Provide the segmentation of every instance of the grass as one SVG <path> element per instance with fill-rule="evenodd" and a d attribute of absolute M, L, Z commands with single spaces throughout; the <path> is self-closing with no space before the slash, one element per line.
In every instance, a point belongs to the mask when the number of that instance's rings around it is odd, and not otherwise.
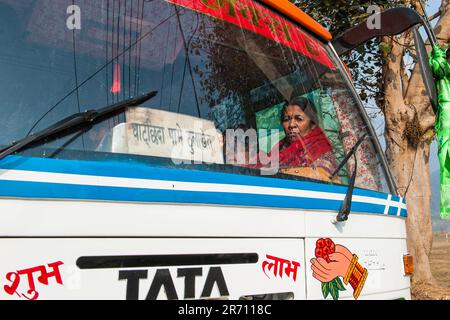
<path fill-rule="evenodd" d="M 433 245 L 430 260 L 433 275 L 439 284 L 440 285 L 447 288 L 450 288 L 450 232 L 447 234 L 449 238 L 446 238 L 445 233 L 435 234 L 433 240 Z"/>
<path fill-rule="evenodd" d="M 430 257 L 430 264 L 432 273 L 438 285 L 420 284 L 415 284 L 412 288 L 412 296 L 414 300 L 450 300 L 450 233 L 449 231 L 447 238 L 445 233 L 435 233 L 433 239 L 433 245 Z"/>

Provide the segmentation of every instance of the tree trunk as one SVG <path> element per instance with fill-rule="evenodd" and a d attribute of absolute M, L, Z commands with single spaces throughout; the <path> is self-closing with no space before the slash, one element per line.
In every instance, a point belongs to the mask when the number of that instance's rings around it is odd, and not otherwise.
<path fill-rule="evenodd" d="M 385 134 L 387 145 L 386 153 L 394 176 L 396 180 L 399 193 L 406 196 L 408 211 L 407 226 L 408 250 L 413 255 L 415 268 L 413 283 L 435 283 L 430 267 L 429 258 L 432 249 L 431 202 L 429 163 L 430 144 L 434 136 L 434 116 L 425 89 L 419 67 L 417 63 L 408 84 L 402 76 L 402 58 L 404 54 L 404 45 L 408 36 L 404 35 L 395 39 L 386 37 L 383 41 L 389 44 L 392 48 L 391 53 L 385 53 L 383 57 L 384 62 L 383 73 L 384 77 L 383 86 L 385 97 L 384 113 L 386 120 L 386 129 Z M 437 37 L 445 44 L 450 38 L 450 0 L 444 0 L 441 9 L 443 13 L 436 29 Z"/>
<path fill-rule="evenodd" d="M 382 41 L 390 45 L 391 51 L 383 54 L 384 65 L 383 70 L 383 88 L 385 100 L 384 111 L 386 127 L 385 134 L 387 147 L 386 152 L 392 173 L 396 179 L 398 191 L 401 195 L 406 197 L 408 207 L 407 230 L 408 252 L 414 256 L 415 268 L 414 281 L 426 282 L 430 283 L 434 282 L 430 267 L 428 258 L 431 248 L 431 235 L 430 202 L 428 160 L 429 146 L 425 143 L 420 143 L 421 134 L 417 127 L 418 120 L 414 124 L 415 109 L 405 101 L 403 93 L 412 89 L 406 90 L 407 83 L 402 82 L 402 60 L 404 53 L 404 43 L 407 37 L 403 36 L 396 39 L 386 37 Z M 422 174 L 413 174 L 418 171 Z"/>

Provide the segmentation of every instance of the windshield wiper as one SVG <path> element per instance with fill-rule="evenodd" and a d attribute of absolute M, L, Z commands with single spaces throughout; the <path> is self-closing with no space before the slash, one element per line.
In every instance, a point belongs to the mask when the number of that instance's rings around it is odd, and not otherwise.
<path fill-rule="evenodd" d="M 348 161 L 352 155 L 354 157 L 355 165 L 349 183 L 346 195 L 342 203 L 338 214 L 335 219 L 332 220 L 333 225 L 334 224 L 348 220 L 348 217 L 351 211 L 352 198 L 355 185 L 356 176 L 357 172 L 357 160 L 356 153 L 359 147 L 369 135 L 366 132 L 356 143 L 341 162 L 337 169 L 335 171 L 330 177 L 331 180 L 333 180 Z"/>
<path fill-rule="evenodd" d="M 149 100 L 157 95 L 158 91 L 154 91 L 111 105 L 110 105 L 97 110 L 89 110 L 71 115 L 62 120 L 35 134 L 30 135 L 10 144 L 0 150 L 0 160 L 16 152 L 24 149 L 31 145 L 44 141 L 56 135 L 64 136 L 95 124 L 122 112 L 125 108 L 139 105 Z"/>

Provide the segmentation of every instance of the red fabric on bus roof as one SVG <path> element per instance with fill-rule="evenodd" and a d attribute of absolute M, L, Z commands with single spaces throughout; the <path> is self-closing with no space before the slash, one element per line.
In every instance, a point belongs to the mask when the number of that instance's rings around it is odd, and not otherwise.
<path fill-rule="evenodd" d="M 319 41 L 305 33 L 297 26 L 268 9 L 257 3 L 251 0 L 225 0 L 221 1 L 213 0 L 165 0 L 168 2 L 194 10 L 233 24 L 261 35 L 297 51 L 306 56 L 332 69 L 336 69 L 323 46 Z"/>

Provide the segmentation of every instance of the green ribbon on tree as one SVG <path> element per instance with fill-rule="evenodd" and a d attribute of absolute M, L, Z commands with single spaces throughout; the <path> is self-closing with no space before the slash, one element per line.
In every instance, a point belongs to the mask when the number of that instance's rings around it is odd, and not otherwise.
<path fill-rule="evenodd" d="M 438 156 L 440 164 L 440 214 L 442 219 L 446 219 L 449 217 L 450 207 L 450 148 L 449 144 L 450 134 L 450 66 L 446 58 L 446 51 L 437 45 L 435 45 L 431 53 L 430 60 L 430 65 L 436 81 L 438 96 L 438 111 L 436 115 L 436 121 L 435 126 L 438 145 Z"/>

